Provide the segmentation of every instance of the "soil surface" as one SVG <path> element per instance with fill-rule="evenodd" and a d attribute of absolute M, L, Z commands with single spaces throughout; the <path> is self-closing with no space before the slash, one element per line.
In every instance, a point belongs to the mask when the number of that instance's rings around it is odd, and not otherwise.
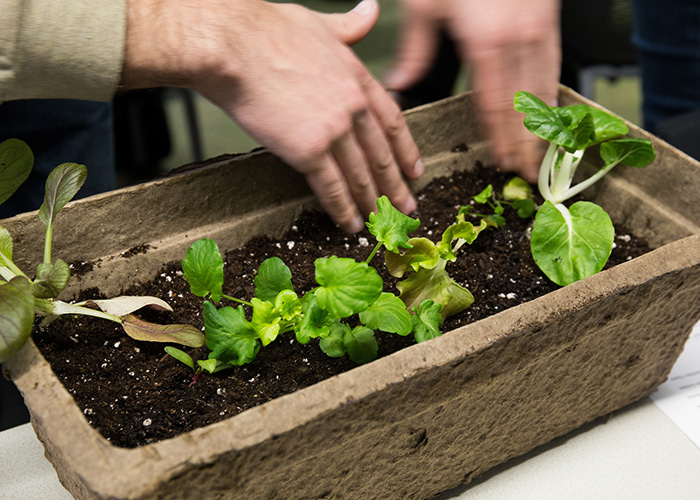
<path fill-rule="evenodd" d="M 90 423 L 115 445 L 130 448 L 172 437 L 223 419 L 282 395 L 293 392 L 357 366 L 347 358 L 329 358 L 320 351 L 317 340 L 302 346 L 289 332 L 262 349 L 252 364 L 213 375 L 203 375 L 192 385 L 193 373 L 189 368 L 164 353 L 162 344 L 135 341 L 125 335 L 119 326 L 103 320 L 82 317 L 78 319 L 62 319 L 36 331 L 33 338 Z M 447 265 L 452 278 L 472 291 L 475 303 L 464 312 L 447 319 L 441 330 L 445 332 L 531 300 L 559 288 L 544 276 L 534 263 L 529 250 L 529 230 L 533 219 L 521 219 L 511 210 L 506 210 L 507 226 L 483 231 L 471 246 L 465 245 L 459 252 L 457 262 Z M 315 286 L 313 260 L 319 257 L 334 255 L 365 260 L 374 246 L 374 238 L 367 230 L 353 236 L 341 232 L 320 212 L 303 213 L 293 227 L 279 240 L 257 236 L 244 247 L 225 255 L 225 294 L 249 300 L 253 296 L 255 271 L 264 259 L 275 255 L 282 258 L 292 271 L 292 281 L 299 295 Z M 421 227 L 411 236 L 425 236 L 436 241 L 444 229 L 453 223 L 458 208 L 491 183 L 498 189 L 512 176 L 479 165 L 473 174 L 458 173 L 451 178 L 437 179 L 418 194 L 419 208 L 413 216 L 421 219 Z M 200 299 L 191 294 L 181 272 L 179 261 L 165 266 L 152 282 L 125 290 L 124 294 L 158 296 L 174 307 L 174 313 L 144 311 L 142 315 L 149 320 L 173 323 L 187 323 L 202 327 Z M 608 267 L 629 260 L 649 250 L 647 245 L 617 225 L 615 244 Z M 379 357 L 414 344 L 413 338 L 378 332 Z M 385 291 L 395 291 L 395 280 L 386 273 L 381 252 L 371 261 L 385 279 Z M 186 349 L 196 359 L 206 359 L 207 349 Z M 95 298 L 99 293 L 94 290 L 84 296 Z"/>

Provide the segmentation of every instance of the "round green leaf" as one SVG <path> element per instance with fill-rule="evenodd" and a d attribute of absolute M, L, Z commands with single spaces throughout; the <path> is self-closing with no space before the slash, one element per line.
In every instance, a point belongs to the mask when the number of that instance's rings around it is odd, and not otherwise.
<path fill-rule="evenodd" d="M 320 285 L 314 292 L 319 306 L 327 311 L 334 317 L 343 318 L 362 311 L 379 298 L 383 289 L 383 281 L 375 269 L 362 262 L 357 262 L 353 259 L 333 256 L 327 258 L 320 258 L 315 260 L 316 280 Z"/>
<path fill-rule="evenodd" d="M 292 273 L 280 258 L 276 257 L 271 257 L 262 262 L 258 269 L 257 274 L 254 280 L 256 297 L 266 301 L 274 301 L 278 294 L 283 290 L 293 290 L 293 286 L 291 282 Z"/>
<path fill-rule="evenodd" d="M 25 142 L 17 139 L 9 139 L 0 143 L 0 205 L 11 196 L 28 177 L 32 169 L 34 158 L 30 148 Z"/>
<path fill-rule="evenodd" d="M 531 237 L 531 248 L 534 260 L 542 271 L 556 284 L 564 286 L 599 272 L 608 260 L 614 239 L 614 229 L 611 219 L 601 207 L 591 202 L 576 202 L 568 209 L 562 205 L 555 205 L 547 201 L 537 213 Z"/>
<path fill-rule="evenodd" d="M 359 326 L 350 331 L 346 330 L 343 340 L 349 356 L 352 361 L 359 364 L 364 364 L 372 361 L 376 359 L 378 351 L 378 345 L 375 338 L 374 333 L 370 328 Z"/>
<path fill-rule="evenodd" d="M 215 241 L 211 239 L 201 239 L 194 242 L 189 248 L 185 258 L 181 264 L 184 276 L 189 283 L 191 292 L 195 295 L 201 297 L 207 297 L 209 294 L 214 302 L 219 302 L 222 293 L 223 279 L 223 261 L 218 247 Z"/>
<path fill-rule="evenodd" d="M 0 362 L 4 362 L 24 345 L 30 335 L 34 317 L 34 300 L 32 295 L 30 282 L 25 277 L 15 277 L 8 282 L 0 283 Z"/>
<path fill-rule="evenodd" d="M 406 310 L 406 306 L 400 298 L 391 293 L 383 293 L 367 310 L 360 312 L 359 316 L 362 323 L 372 330 L 379 330 L 405 336 L 409 334 L 411 330 L 411 314 Z"/>
<path fill-rule="evenodd" d="M 655 152 L 653 146 L 649 140 L 636 138 L 626 138 L 624 139 L 612 140 L 602 144 L 600 148 L 600 154 L 606 166 L 615 163 L 620 163 L 624 165 L 636 167 L 645 167 L 651 163 L 655 158 Z"/>

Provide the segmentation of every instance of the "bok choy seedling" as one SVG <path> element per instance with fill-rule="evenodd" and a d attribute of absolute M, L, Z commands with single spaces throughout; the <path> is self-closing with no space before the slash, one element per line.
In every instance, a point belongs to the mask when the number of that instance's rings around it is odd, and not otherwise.
<path fill-rule="evenodd" d="M 583 104 L 558 107 L 551 107 L 532 94 L 520 91 L 515 94 L 514 106 L 517 111 L 525 113 L 524 124 L 531 132 L 550 143 L 539 171 L 538 188 L 545 201 L 536 216 L 531 237 L 531 249 L 535 262 L 552 281 L 562 286 L 569 284 L 599 272 L 608 260 L 614 241 L 614 229 L 610 216 L 599 206 L 589 201 L 578 201 L 567 207 L 564 203 L 598 181 L 618 165 L 645 167 L 655 159 L 655 153 L 650 140 L 635 138 L 620 138 L 630 132 L 623 120 L 597 108 Z M 596 173 L 574 185 L 574 177 L 586 150 L 598 144 L 603 164 Z"/>
<path fill-rule="evenodd" d="M 43 262 L 39 264 L 34 279 L 29 278 L 13 261 L 13 240 L 8 230 L 0 225 L 0 362 L 4 361 L 21 348 L 30 336 L 36 314 L 44 317 L 42 324 L 46 324 L 62 315 L 86 315 L 109 320 L 120 324 L 128 335 L 138 340 L 173 342 L 195 347 L 203 345 L 203 334 L 194 327 L 187 325 L 157 325 L 143 320 L 132 313 L 146 306 L 168 310 L 172 310 L 166 302 L 154 297 L 119 297 L 103 300 L 90 300 L 77 303 L 69 303 L 55 299 L 68 284 L 70 276 L 70 266 L 61 259 L 52 259 L 52 236 L 56 217 L 61 210 L 75 195 L 83 184 L 87 174 L 86 166 L 73 163 L 65 163 L 56 167 L 47 178 L 45 196 L 37 215 L 46 227 Z M 25 142 L 15 139 L 10 139 L 0 143 L 0 204 L 9 198 L 26 179 L 33 165 L 33 154 Z"/>

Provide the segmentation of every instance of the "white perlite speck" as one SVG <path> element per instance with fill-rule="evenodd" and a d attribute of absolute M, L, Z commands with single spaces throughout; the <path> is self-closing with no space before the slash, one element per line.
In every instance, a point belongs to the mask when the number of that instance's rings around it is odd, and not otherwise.
<path fill-rule="evenodd" d="M 358 238 L 358 240 L 359 246 L 365 247 L 369 246 L 369 242 L 367 238 L 363 237 Z"/>
<path fill-rule="evenodd" d="M 288 241 L 287 244 L 288 249 L 293 249 L 295 245 L 295 242 L 293 241 Z"/>
<path fill-rule="evenodd" d="M 143 421 L 143 426 L 146 427 L 150 426 L 152 423 L 152 419 L 148 418 Z"/>

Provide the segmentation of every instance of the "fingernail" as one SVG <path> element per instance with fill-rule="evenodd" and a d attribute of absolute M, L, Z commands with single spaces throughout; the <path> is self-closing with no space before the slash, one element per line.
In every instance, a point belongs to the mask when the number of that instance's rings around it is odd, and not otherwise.
<path fill-rule="evenodd" d="M 405 214 L 409 214 L 413 212 L 417 207 L 417 203 L 415 199 L 416 198 L 411 197 L 405 202 L 404 207 L 403 213 Z"/>
<path fill-rule="evenodd" d="M 415 177 L 420 177 L 424 172 L 424 165 L 421 158 L 415 164 L 413 169 L 413 173 Z"/>
<path fill-rule="evenodd" d="M 376 9 L 378 5 L 376 0 L 362 0 L 359 4 L 352 9 L 352 11 L 358 14 L 363 15 L 367 15 L 371 13 Z"/>
<path fill-rule="evenodd" d="M 349 225 L 347 229 L 348 232 L 352 233 L 356 233 L 360 231 L 365 227 L 365 223 L 363 218 L 359 216 L 357 216 Z"/>

